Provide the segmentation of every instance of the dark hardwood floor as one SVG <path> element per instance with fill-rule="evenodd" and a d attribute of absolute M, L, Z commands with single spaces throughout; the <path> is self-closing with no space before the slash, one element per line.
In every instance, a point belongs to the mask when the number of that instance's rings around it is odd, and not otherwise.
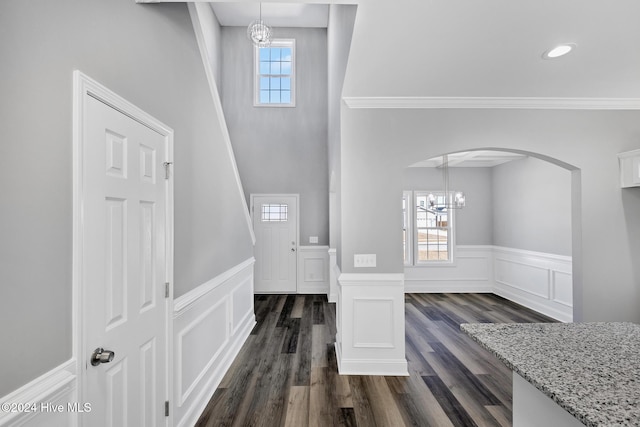
<path fill-rule="evenodd" d="M 410 377 L 339 376 L 333 343 L 335 334 L 335 305 L 328 303 L 324 295 L 259 295 L 254 298 L 257 324 L 198 421 L 196 426 L 358 426 L 362 427 L 377 426 L 511 426 L 511 373 L 504 365 L 461 332 L 458 325 L 468 322 L 554 322 L 551 319 L 494 295 L 486 294 L 407 294 L 405 298 L 406 338 L 406 353 Z"/>

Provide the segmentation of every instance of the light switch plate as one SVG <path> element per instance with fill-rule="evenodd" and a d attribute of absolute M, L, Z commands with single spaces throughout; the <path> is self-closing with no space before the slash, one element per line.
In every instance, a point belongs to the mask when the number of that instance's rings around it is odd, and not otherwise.
<path fill-rule="evenodd" d="M 367 268 L 376 267 L 376 254 L 354 254 L 354 268 Z"/>
<path fill-rule="evenodd" d="M 318 243 L 318 236 L 310 236 L 309 239 L 309 243 L 316 244 Z"/>

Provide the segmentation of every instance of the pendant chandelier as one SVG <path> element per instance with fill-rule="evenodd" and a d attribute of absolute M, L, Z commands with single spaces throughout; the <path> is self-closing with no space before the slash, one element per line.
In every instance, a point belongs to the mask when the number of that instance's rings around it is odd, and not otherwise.
<path fill-rule="evenodd" d="M 272 39 L 272 33 L 271 28 L 264 23 L 262 19 L 262 5 L 260 2 L 260 12 L 259 19 L 254 21 L 248 26 L 247 31 L 247 35 L 248 37 L 256 47 L 266 47 L 270 46 Z"/>
<path fill-rule="evenodd" d="M 428 206 L 432 209 L 437 210 L 460 209 L 464 207 L 466 202 L 464 193 L 461 191 L 450 192 L 449 187 L 449 174 L 448 155 L 443 155 L 441 167 L 442 171 L 444 191 L 444 203 L 439 201 L 435 194 L 432 193 L 428 194 L 427 199 Z"/>

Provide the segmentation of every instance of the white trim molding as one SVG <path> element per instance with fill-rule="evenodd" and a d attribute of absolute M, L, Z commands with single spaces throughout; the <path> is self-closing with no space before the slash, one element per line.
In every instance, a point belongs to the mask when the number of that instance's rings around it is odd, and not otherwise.
<path fill-rule="evenodd" d="M 343 97 L 345 104 L 352 109 L 494 109 L 533 109 L 578 110 L 640 110 L 640 99 L 634 98 L 577 98 L 515 97 Z"/>
<path fill-rule="evenodd" d="M 199 301 L 207 294 L 230 280 L 234 277 L 244 272 L 249 268 L 253 268 L 256 259 L 252 257 L 222 273 L 209 281 L 201 285 L 187 293 L 175 299 L 174 304 L 174 317 L 179 316 L 190 308 L 190 306 Z"/>
<path fill-rule="evenodd" d="M 493 293 L 539 312 L 560 321 L 567 322 L 573 322 L 572 257 L 503 247 L 494 247 L 494 270 Z"/>
<path fill-rule="evenodd" d="M 91 411 L 90 402 L 88 408 L 84 402 L 79 402 L 78 398 L 76 364 L 74 358 L 49 371 L 20 388 L 0 399 L 3 408 L 0 412 L 0 426 L 38 425 L 57 426 L 78 426 L 78 414 L 85 410 Z M 8 412 L 4 407 L 8 404 Z"/>
<path fill-rule="evenodd" d="M 404 282 L 404 274 L 343 274 L 338 277 L 338 301 L 336 309 L 336 355 L 340 374 L 353 375 L 383 375 L 404 376 L 408 375 L 407 362 L 405 355 Z"/>
<path fill-rule="evenodd" d="M 433 266 L 405 267 L 405 292 L 412 293 L 492 293 L 563 322 L 573 321 L 572 257 L 504 247 L 479 245 L 459 245 L 457 249 L 457 261 L 455 265 L 447 266 Z"/>
<path fill-rule="evenodd" d="M 418 293 L 449 293 L 453 292 L 460 293 L 490 293 L 493 289 L 492 277 L 493 265 L 493 246 L 479 246 L 457 245 L 456 250 L 456 262 L 452 264 L 445 264 L 410 266 L 405 266 L 405 292 Z"/>
<path fill-rule="evenodd" d="M 254 259 L 250 258 L 176 299 L 173 314 L 175 351 L 175 387 L 174 394 L 175 426 L 189 426 L 195 424 L 255 325 L 253 297 L 253 273 Z"/>

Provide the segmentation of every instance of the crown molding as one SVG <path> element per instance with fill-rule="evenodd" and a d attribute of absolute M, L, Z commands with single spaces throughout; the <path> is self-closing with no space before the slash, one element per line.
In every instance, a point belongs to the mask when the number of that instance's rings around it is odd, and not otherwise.
<path fill-rule="evenodd" d="M 352 109 L 547 109 L 570 110 L 640 110 L 640 98 L 578 98 L 516 97 L 343 97 L 345 104 Z"/>

